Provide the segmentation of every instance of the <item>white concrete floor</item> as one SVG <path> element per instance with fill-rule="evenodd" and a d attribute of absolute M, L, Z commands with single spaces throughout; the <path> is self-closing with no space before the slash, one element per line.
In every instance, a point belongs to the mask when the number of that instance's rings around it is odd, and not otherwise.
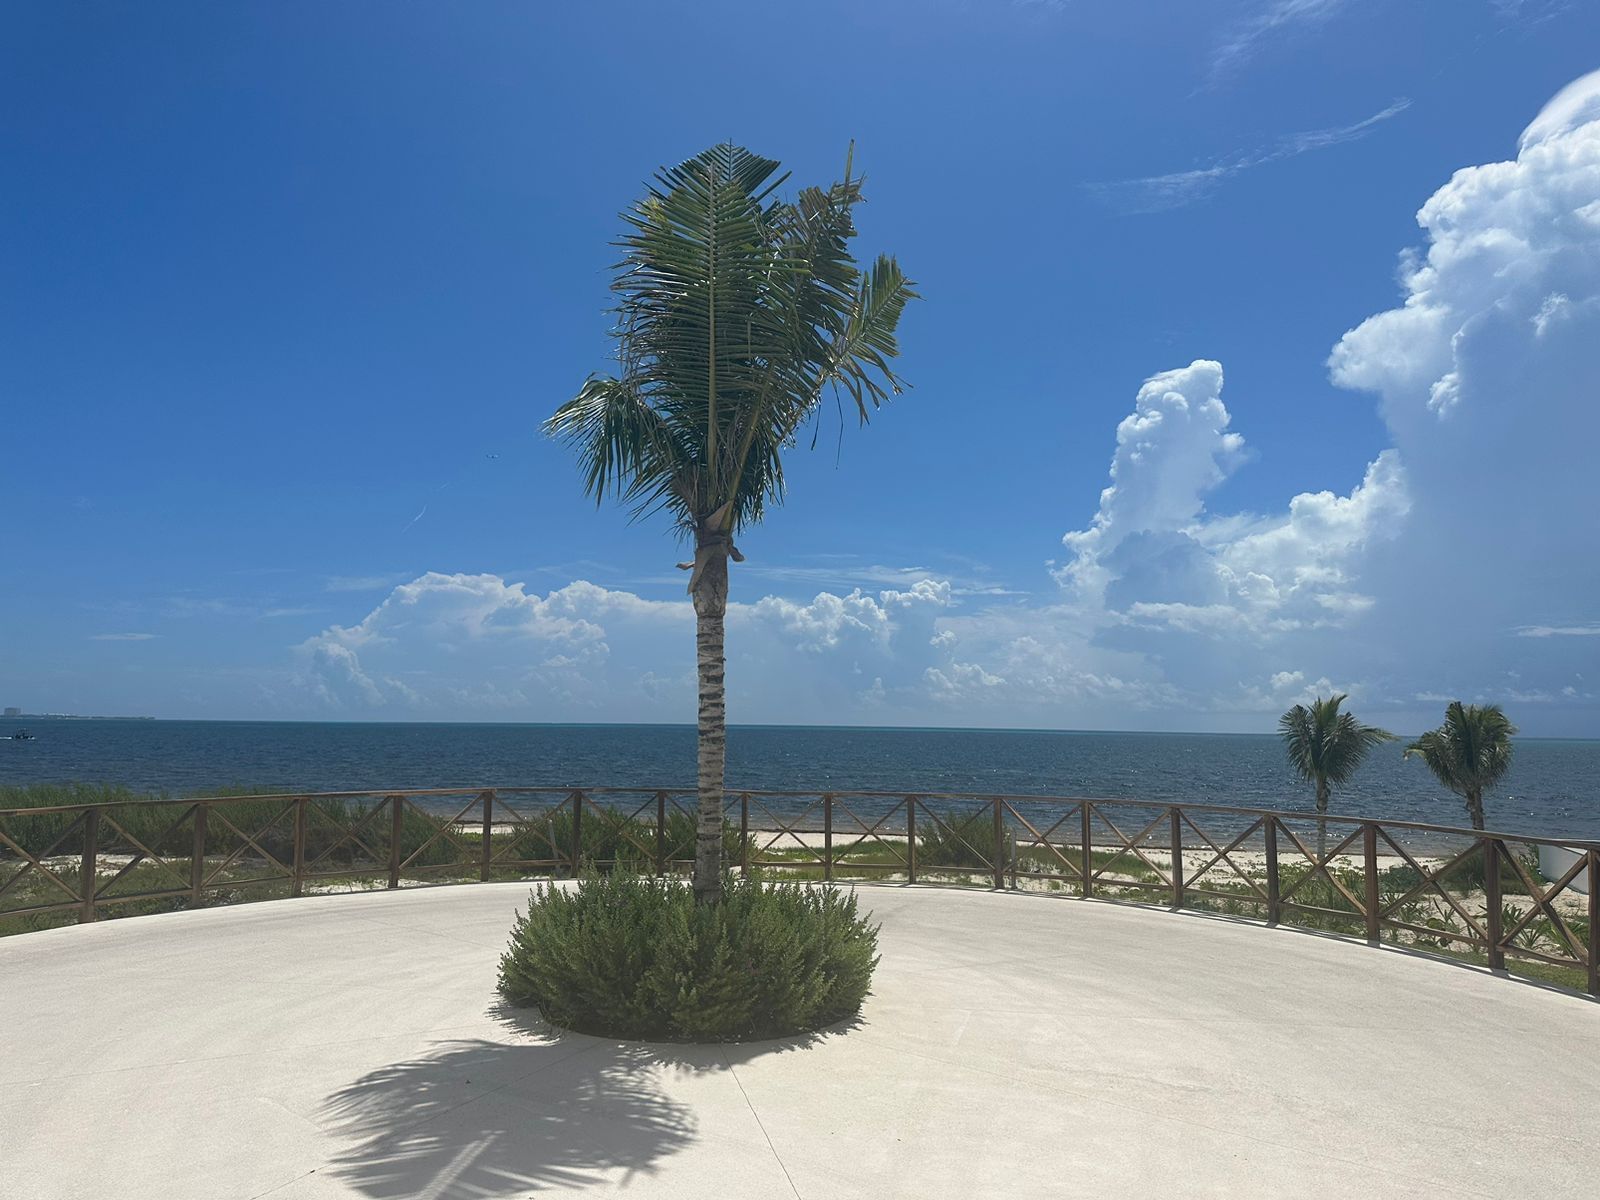
<path fill-rule="evenodd" d="M 644 1047 L 549 1031 L 495 1003 L 497 954 L 527 886 L 502 884 L 316 898 L 126 920 L 0 939 L 0 1195 L 12 1200 L 116 1197 L 120 1200 L 513 1197 L 563 1191 L 650 1197 L 872 1197 L 1600 1195 L 1600 1004 L 1403 953 L 1245 924 L 1044 896 L 880 887 L 861 889 L 882 924 L 882 966 L 859 1025 L 805 1041 L 725 1047 Z"/>

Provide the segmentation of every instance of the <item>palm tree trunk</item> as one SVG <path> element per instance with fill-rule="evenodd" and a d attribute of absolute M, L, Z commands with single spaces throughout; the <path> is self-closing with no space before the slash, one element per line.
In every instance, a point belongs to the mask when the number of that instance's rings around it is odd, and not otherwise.
<path fill-rule="evenodd" d="M 1481 791 L 1469 791 L 1466 796 L 1466 801 L 1472 829 L 1480 831 L 1485 830 L 1485 816 Z"/>
<path fill-rule="evenodd" d="M 696 614 L 698 696 L 698 811 L 695 856 L 692 885 L 698 903 L 718 903 L 722 895 L 722 848 L 726 739 L 724 622 L 727 602 L 729 540 L 725 534 L 701 533 L 697 537 L 694 571 L 690 587 Z"/>
<path fill-rule="evenodd" d="M 1319 779 L 1317 783 L 1316 808 L 1318 814 L 1317 825 L 1317 837 L 1316 854 L 1319 861 L 1325 857 L 1327 832 L 1325 816 L 1329 807 L 1330 791 L 1326 780 Z"/>

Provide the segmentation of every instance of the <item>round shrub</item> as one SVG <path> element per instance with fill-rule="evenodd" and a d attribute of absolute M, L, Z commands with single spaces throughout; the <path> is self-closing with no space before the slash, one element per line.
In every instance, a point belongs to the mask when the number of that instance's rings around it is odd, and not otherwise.
<path fill-rule="evenodd" d="M 512 1004 L 537 1007 L 551 1023 L 580 1032 L 631 1039 L 713 1041 L 776 1037 L 826 1026 L 856 1014 L 869 988 L 876 957 L 877 928 L 858 915 L 855 897 L 832 888 L 728 877 L 721 905 L 696 905 L 691 889 L 682 882 L 621 871 L 583 876 L 576 887 L 536 886 L 526 913 L 519 914 L 500 965 L 500 991 Z"/>

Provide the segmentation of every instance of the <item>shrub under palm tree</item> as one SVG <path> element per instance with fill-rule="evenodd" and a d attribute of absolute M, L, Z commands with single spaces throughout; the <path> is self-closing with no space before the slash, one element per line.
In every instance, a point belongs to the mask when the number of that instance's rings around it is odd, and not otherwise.
<path fill-rule="evenodd" d="M 1419 756 L 1443 785 L 1463 798 L 1474 830 L 1485 829 L 1484 793 L 1499 783 L 1509 769 L 1513 750 L 1512 737 L 1518 732 L 1498 705 L 1467 705 L 1455 700 L 1448 706 L 1443 726 L 1422 735 L 1405 749 L 1405 757 Z"/>
<path fill-rule="evenodd" d="M 1394 735 L 1382 729 L 1363 724 L 1350 713 L 1340 711 L 1346 693 L 1317 699 L 1309 706 L 1297 704 L 1280 716 L 1279 729 L 1290 764 L 1301 779 L 1315 786 L 1317 819 L 1317 855 L 1320 860 L 1326 853 L 1326 818 L 1332 787 L 1346 783 L 1376 745 L 1395 739 Z"/>
<path fill-rule="evenodd" d="M 613 290 L 617 295 L 617 375 L 592 377 L 547 423 L 547 430 L 578 448 L 588 490 L 599 502 L 609 491 L 633 506 L 635 518 L 665 509 L 694 551 L 689 585 L 697 620 L 699 806 L 693 890 L 702 902 L 720 897 L 722 812 L 725 759 L 724 634 L 729 559 L 743 561 L 732 539 L 783 497 L 782 455 L 828 395 L 849 397 L 862 423 L 900 384 L 887 362 L 899 353 L 895 334 L 904 307 L 916 294 L 892 257 L 881 256 L 863 271 L 848 250 L 862 188 L 847 159 L 844 181 L 801 190 L 793 202 L 776 197 L 779 163 L 726 143 L 660 172 L 644 197 L 628 211 Z"/>

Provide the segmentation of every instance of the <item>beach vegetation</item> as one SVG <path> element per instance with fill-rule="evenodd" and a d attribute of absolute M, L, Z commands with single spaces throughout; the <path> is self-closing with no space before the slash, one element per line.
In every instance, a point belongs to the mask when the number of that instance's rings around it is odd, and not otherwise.
<path fill-rule="evenodd" d="M 715 901 L 721 890 L 723 801 L 726 750 L 725 633 L 729 561 L 743 561 L 734 539 L 784 499 L 783 457 L 831 397 L 848 404 L 862 423 L 902 385 L 888 363 L 899 353 L 895 330 L 914 290 L 892 256 L 880 256 L 864 269 L 849 251 L 863 185 L 847 157 L 843 181 L 802 189 L 793 201 L 776 194 L 788 177 L 777 162 L 725 143 L 660 172 L 626 214 L 614 281 L 616 372 L 592 377 L 547 421 L 547 431 L 576 447 L 586 489 L 598 502 L 613 493 L 639 518 L 664 511 L 693 551 L 688 587 L 696 615 L 699 819 L 692 887 L 701 901 Z"/>
<path fill-rule="evenodd" d="M 1510 768 L 1513 752 L 1512 739 L 1518 731 L 1498 705 L 1467 705 L 1455 700 L 1447 708 L 1444 722 L 1439 728 L 1423 734 L 1404 749 L 1406 758 L 1417 757 L 1424 762 L 1440 783 L 1463 799 L 1473 830 L 1485 830 L 1484 795 L 1502 781 Z"/>
<path fill-rule="evenodd" d="M 645 1040 L 722 1041 L 781 1037 L 833 1025 L 856 1014 L 869 990 L 876 954 L 877 928 L 858 913 L 854 894 L 825 886 L 765 882 L 753 876 L 727 876 L 718 905 L 697 904 L 693 890 L 680 881 L 620 871 L 585 874 L 575 887 L 546 885 L 536 888 L 525 911 L 519 913 L 500 965 L 499 990 L 514 1005 L 535 1007 L 554 1025 L 593 1035 Z"/>

